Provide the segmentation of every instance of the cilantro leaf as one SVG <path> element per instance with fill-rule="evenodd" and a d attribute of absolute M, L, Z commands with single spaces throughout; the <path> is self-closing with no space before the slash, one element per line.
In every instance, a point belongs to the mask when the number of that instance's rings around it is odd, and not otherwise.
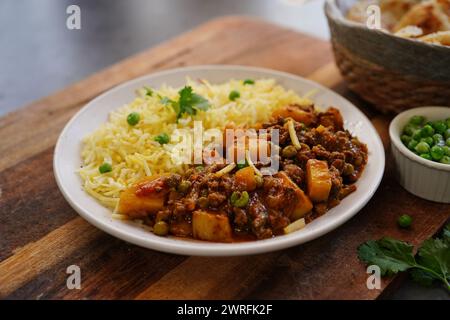
<path fill-rule="evenodd" d="M 197 94 L 193 93 L 193 89 L 189 86 L 185 86 L 184 88 L 179 91 L 179 98 L 178 102 L 171 103 L 177 115 L 177 119 L 181 118 L 184 113 L 191 115 L 195 115 L 198 110 L 206 111 L 210 106 L 210 104 L 208 100 Z"/>
<path fill-rule="evenodd" d="M 439 280 L 444 283 L 446 288 L 450 293 L 450 244 L 449 237 L 450 233 L 449 226 L 446 226 L 443 231 L 442 238 L 433 239 L 433 238 L 426 240 L 418 250 L 417 259 L 413 254 L 413 246 L 403 241 L 396 240 L 391 238 L 385 238 L 375 241 L 371 240 L 364 243 L 358 247 L 358 256 L 360 260 L 370 265 L 374 264 L 379 266 L 382 275 L 390 275 L 411 269 L 411 275 L 414 280 L 423 285 L 431 285 L 435 280 Z"/>
<path fill-rule="evenodd" d="M 442 237 L 445 242 L 450 246 L 450 223 L 446 225 L 443 231 Z"/>
<path fill-rule="evenodd" d="M 210 106 L 210 104 L 208 100 L 199 95 L 194 93 L 193 95 L 192 93 L 192 102 L 194 106 L 195 109 L 198 110 L 206 111 Z"/>
<path fill-rule="evenodd" d="M 417 260 L 418 264 L 434 272 L 436 276 L 439 275 L 439 278 L 450 279 L 450 247 L 444 241 L 440 239 L 428 239 L 423 243 L 418 252 L 418 256 Z"/>
<path fill-rule="evenodd" d="M 210 106 L 209 101 L 203 97 L 193 92 L 192 87 L 186 86 L 178 92 L 179 96 L 178 101 L 174 101 L 167 97 L 157 96 L 160 98 L 160 102 L 165 105 L 171 105 L 176 114 L 177 122 L 184 114 L 195 115 L 198 110 L 206 111 Z"/>
<path fill-rule="evenodd" d="M 360 259 L 368 264 L 378 265 L 380 267 L 381 275 L 390 275 L 395 274 L 400 271 L 404 271 L 415 265 L 414 255 L 412 253 L 414 247 L 404 242 L 389 238 L 383 238 L 383 239 L 376 241 L 371 240 L 361 245 L 358 249 L 358 256 Z"/>
<path fill-rule="evenodd" d="M 186 113 L 192 115 L 194 115 L 196 112 L 191 103 L 192 97 L 192 88 L 190 87 L 185 87 L 179 91 L 179 99 L 178 103 L 180 112 L 178 117 L 180 117 L 182 113 Z"/>

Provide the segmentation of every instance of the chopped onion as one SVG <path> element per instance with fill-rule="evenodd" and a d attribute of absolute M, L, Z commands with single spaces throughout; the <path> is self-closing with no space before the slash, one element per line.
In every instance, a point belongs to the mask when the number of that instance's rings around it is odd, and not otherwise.
<path fill-rule="evenodd" d="M 287 234 L 297 231 L 304 228 L 306 224 L 305 223 L 305 219 L 303 218 L 301 218 L 290 224 L 284 228 L 284 233 Z"/>
<path fill-rule="evenodd" d="M 126 215 L 115 213 L 113 213 L 112 216 L 113 219 L 122 220 L 127 220 L 130 218 Z"/>
<path fill-rule="evenodd" d="M 263 176 L 262 174 L 256 167 L 252 161 L 250 155 L 249 151 L 247 149 L 246 154 L 246 158 L 247 162 L 252 169 L 253 169 L 255 174 L 259 176 Z"/>
<path fill-rule="evenodd" d="M 291 141 L 293 145 L 297 150 L 301 149 L 301 146 L 296 133 L 294 126 L 293 120 L 288 120 L 287 126 L 288 124 L 288 129 Z"/>
<path fill-rule="evenodd" d="M 215 176 L 219 177 L 232 171 L 236 166 L 236 164 L 234 163 L 232 163 L 228 165 L 215 173 Z"/>

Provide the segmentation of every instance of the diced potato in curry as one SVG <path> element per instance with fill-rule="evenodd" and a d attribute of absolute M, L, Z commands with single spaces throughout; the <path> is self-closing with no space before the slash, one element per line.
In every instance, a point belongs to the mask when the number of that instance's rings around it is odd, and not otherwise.
<path fill-rule="evenodd" d="M 297 202 L 295 206 L 291 215 L 291 221 L 293 221 L 302 218 L 307 213 L 313 209 L 313 205 L 310 199 L 305 194 L 302 189 L 299 188 L 287 175 L 284 171 L 277 172 L 277 176 L 281 178 L 287 187 L 294 189 L 297 198 Z"/>
<path fill-rule="evenodd" d="M 144 186 L 156 181 L 161 176 L 150 176 L 152 177 L 147 177 L 140 181 L 136 184 L 128 188 L 121 193 L 117 210 L 121 214 L 126 215 L 134 219 L 146 217 L 149 214 L 155 213 L 164 208 L 165 197 L 169 191 L 165 190 L 159 192 L 155 192 L 145 195 L 139 195 L 138 191 Z"/>
<path fill-rule="evenodd" d="M 310 198 L 313 202 L 321 202 L 327 200 L 331 189 L 331 176 L 329 171 L 327 162 L 315 159 L 309 159 L 306 166 L 307 172 L 307 182 L 308 194 Z"/>
<path fill-rule="evenodd" d="M 217 213 L 211 213 L 207 211 L 202 210 L 198 210 L 193 213 L 192 222 L 193 236 L 198 239 L 203 240 L 218 242 L 232 242 L 232 231 L 228 217 L 224 215 Z"/>
<path fill-rule="evenodd" d="M 243 191 L 252 191 L 256 189 L 256 184 L 255 175 L 254 171 L 252 167 L 248 166 L 237 171 L 235 175 L 235 180 L 238 187 Z"/>

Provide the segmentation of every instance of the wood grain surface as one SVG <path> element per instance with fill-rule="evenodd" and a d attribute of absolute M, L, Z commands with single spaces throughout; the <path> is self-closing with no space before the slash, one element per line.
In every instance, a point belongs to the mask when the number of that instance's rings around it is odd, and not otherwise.
<path fill-rule="evenodd" d="M 384 279 L 381 290 L 367 290 L 365 268 L 356 258 L 356 248 L 363 241 L 388 235 L 418 244 L 428 237 L 436 233 L 450 216 L 450 206 L 426 201 L 413 196 L 401 188 L 394 178 L 394 170 L 389 154 L 387 129 L 390 117 L 379 115 L 347 90 L 334 64 L 329 43 L 325 42 L 258 20 L 241 17 L 227 17 L 212 21 L 159 46 L 129 58 L 67 88 L 0 119 L 0 298 L 15 299 L 231 299 L 245 298 L 280 299 L 376 299 L 392 286 L 394 278 Z M 387 167 L 382 183 L 372 200 L 355 217 L 338 229 L 312 242 L 282 251 L 254 256 L 223 258 L 189 257 L 166 254 L 138 247 L 114 238 L 88 224 L 71 209 L 58 190 L 52 172 L 53 148 L 59 133 L 72 115 L 91 99 L 121 82 L 158 70 L 196 64 L 235 64 L 259 66 L 285 71 L 312 79 L 333 89 L 358 105 L 372 121 L 381 136 L 387 152 Z M 81 269 L 81 290 L 69 290 L 66 285 L 66 267 L 77 264 Z M 412 230 L 401 230 L 396 227 L 396 218 L 403 213 L 409 213 L 415 221 Z"/>

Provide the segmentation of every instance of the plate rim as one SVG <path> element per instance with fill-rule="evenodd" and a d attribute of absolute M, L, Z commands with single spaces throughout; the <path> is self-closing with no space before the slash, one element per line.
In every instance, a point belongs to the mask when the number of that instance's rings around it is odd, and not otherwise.
<path fill-rule="evenodd" d="M 206 256 L 234 256 L 258 254 L 275 251 L 299 245 L 320 237 L 336 229 L 356 215 L 370 200 L 378 188 L 384 175 L 385 165 L 385 151 L 380 137 L 370 120 L 361 110 L 343 96 L 317 82 L 286 72 L 267 68 L 238 65 L 226 65 L 206 64 L 167 69 L 151 73 L 123 82 L 108 89 L 85 104 L 81 109 L 76 112 L 66 124 L 60 134 L 55 145 L 53 156 L 53 172 L 58 188 L 67 202 L 81 217 L 97 228 L 113 236 L 130 243 L 146 248 L 163 252 L 183 255 Z M 318 231 L 307 236 L 300 237 L 294 233 L 262 240 L 248 242 L 228 243 L 218 243 L 202 241 L 194 241 L 172 238 L 163 244 L 156 242 L 151 238 L 143 239 L 124 230 L 95 218 L 95 212 L 91 213 L 89 209 L 82 208 L 70 195 L 70 191 L 66 190 L 63 179 L 58 169 L 58 163 L 63 139 L 69 129 L 83 113 L 89 110 L 91 104 L 114 91 L 141 81 L 149 77 L 157 77 L 182 72 L 209 70 L 231 71 L 235 70 L 253 72 L 259 72 L 308 83 L 325 92 L 337 95 L 353 108 L 361 117 L 366 119 L 375 133 L 374 141 L 380 154 L 381 163 L 378 163 L 376 180 L 372 181 L 373 186 L 360 203 L 345 214 L 336 217 L 335 222 L 320 228 Z M 188 248 L 188 244 L 193 245 Z M 194 245 L 200 243 L 200 246 Z"/>

